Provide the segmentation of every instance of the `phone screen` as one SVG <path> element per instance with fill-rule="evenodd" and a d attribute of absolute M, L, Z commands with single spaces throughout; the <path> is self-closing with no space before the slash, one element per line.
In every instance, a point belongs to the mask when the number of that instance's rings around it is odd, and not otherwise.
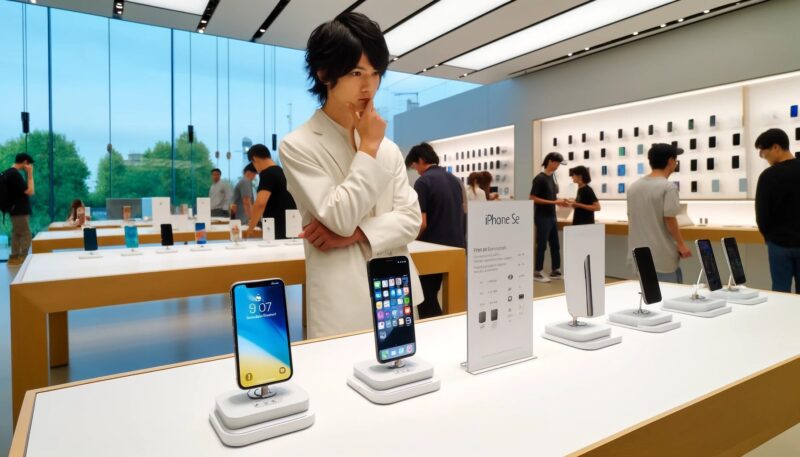
<path fill-rule="evenodd" d="M 162 246 L 171 246 L 174 244 L 172 227 L 171 224 L 161 224 L 160 229 L 161 227 L 161 242 Z"/>
<path fill-rule="evenodd" d="M 83 229 L 84 249 L 87 251 L 95 251 L 98 249 L 98 245 L 96 228 L 92 227 L 86 227 Z"/>
<path fill-rule="evenodd" d="M 641 291 L 642 291 L 644 303 L 649 304 L 660 302 L 662 299 L 660 288 L 651 252 L 649 247 L 641 247 L 633 249 L 633 258 L 639 278 Z"/>
<path fill-rule="evenodd" d="M 139 243 L 138 238 L 138 231 L 137 226 L 129 225 L 124 227 L 125 244 L 127 248 L 133 249 L 138 247 Z"/>
<path fill-rule="evenodd" d="M 284 282 L 279 279 L 268 279 L 234 284 L 231 290 L 236 363 L 237 367 L 237 382 L 241 388 L 248 389 L 283 381 L 290 379 L 293 374 L 290 343 L 288 316 L 286 304 Z"/>
<path fill-rule="evenodd" d="M 712 246 L 710 241 L 706 239 L 702 240 L 696 240 L 697 249 L 700 256 L 703 269 L 704 270 L 709 288 L 712 291 L 718 290 L 722 288 L 721 280 L 718 272 Z"/>
<path fill-rule="evenodd" d="M 412 298 L 408 258 L 404 256 L 397 257 L 378 258 L 370 260 L 368 267 L 376 348 L 376 357 L 379 362 L 384 363 L 411 356 L 415 354 L 416 349 Z"/>
<path fill-rule="evenodd" d="M 207 239 L 206 226 L 204 222 L 195 222 L 195 239 L 198 245 L 202 245 L 207 243 Z"/>
<path fill-rule="evenodd" d="M 745 273 L 739 252 L 737 243 L 735 238 L 723 238 L 722 242 L 727 262 L 735 283 L 738 285 L 743 285 L 746 281 Z"/>

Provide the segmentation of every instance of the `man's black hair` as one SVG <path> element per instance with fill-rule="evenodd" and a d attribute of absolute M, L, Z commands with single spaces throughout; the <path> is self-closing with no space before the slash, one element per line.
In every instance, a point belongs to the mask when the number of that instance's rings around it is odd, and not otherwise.
<path fill-rule="evenodd" d="M 267 159 L 271 158 L 271 154 L 269 149 L 266 145 L 260 144 L 255 144 L 248 149 L 247 154 L 248 160 L 252 162 L 253 158 L 256 157 L 263 159 Z"/>
<path fill-rule="evenodd" d="M 257 174 L 257 170 L 256 169 L 252 163 L 248 163 L 244 168 L 243 170 L 243 174 L 250 172 L 256 174 Z"/>
<path fill-rule="evenodd" d="M 211 171 L 211 173 L 217 172 L 221 174 L 222 174 L 221 170 L 218 168 L 213 168 Z"/>
<path fill-rule="evenodd" d="M 591 181 L 591 177 L 588 168 L 584 166 L 577 166 L 569 169 L 569 176 L 577 175 L 581 177 L 584 184 L 589 184 Z"/>
<path fill-rule="evenodd" d="M 776 128 L 772 128 L 760 134 L 755 141 L 755 147 L 760 150 L 763 149 L 769 149 L 774 145 L 778 145 L 782 150 L 787 151 L 789 150 L 789 138 L 786 132 L 781 129 Z"/>
<path fill-rule="evenodd" d="M 412 147 L 405 159 L 405 163 L 407 168 L 413 163 L 418 162 L 421 158 L 426 164 L 433 165 L 439 165 L 439 158 L 431 145 L 425 142 L 419 144 Z"/>
<path fill-rule="evenodd" d="M 21 164 L 26 162 L 30 164 L 34 164 L 34 160 L 29 154 L 25 153 L 20 153 L 16 155 L 14 164 Z"/>
<path fill-rule="evenodd" d="M 327 99 L 327 89 L 335 86 L 339 78 L 347 74 L 357 67 L 362 54 L 366 54 L 371 65 L 377 70 L 382 78 L 389 65 L 389 51 L 379 25 L 361 13 L 350 12 L 341 14 L 331 21 L 319 25 L 309 36 L 305 57 L 308 78 L 313 84 L 309 90 L 323 106 Z M 324 75 L 324 81 L 318 77 L 318 71 Z"/>

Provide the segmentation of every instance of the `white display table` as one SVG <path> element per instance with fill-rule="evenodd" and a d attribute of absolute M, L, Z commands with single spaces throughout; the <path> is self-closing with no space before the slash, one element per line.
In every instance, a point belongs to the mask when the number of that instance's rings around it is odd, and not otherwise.
<path fill-rule="evenodd" d="M 275 277 L 282 278 L 287 285 L 305 284 L 304 248 L 302 244 L 259 247 L 260 241 L 247 241 L 248 249 L 225 250 L 226 243 L 212 244 L 208 252 L 191 252 L 191 246 L 173 246 L 177 253 L 166 255 L 155 253 L 160 247 L 142 247 L 143 255 L 127 257 L 121 255 L 123 249 L 100 250 L 102 257 L 94 260 L 79 259 L 81 252 L 70 251 L 29 255 L 10 286 L 13 417 L 16 419 L 25 391 L 49 385 L 48 367 L 68 364 L 67 311 L 193 296 L 226 293 L 234 282 Z M 420 274 L 443 273 L 443 310 L 446 314 L 465 310 L 466 263 L 464 249 L 413 241 L 409 246 L 412 258 Z"/>
<path fill-rule="evenodd" d="M 207 420 L 215 395 L 235 387 L 234 359 L 226 357 L 28 393 L 10 455 L 34 457 L 57 455 L 103 456 L 188 455 L 195 457 L 226 455 L 244 456 L 377 455 L 385 456 L 554 455 L 741 455 L 797 422 L 800 406 L 797 386 L 800 381 L 800 334 L 795 325 L 800 319 L 800 297 L 769 292 L 769 302 L 758 306 L 737 306 L 732 313 L 711 320 L 678 315 L 683 327 L 670 333 L 652 334 L 617 328 L 624 343 L 596 352 L 580 351 L 539 337 L 545 324 L 565 319 L 566 307 L 563 295 L 534 302 L 534 350 L 539 359 L 473 376 L 459 366 L 466 356 L 466 318 L 462 315 L 417 324 L 418 354 L 433 364 L 442 384 L 440 391 L 390 406 L 372 405 L 344 383 L 355 362 L 374 356 L 373 335 L 368 333 L 296 345 L 293 350 L 294 381 L 308 392 L 317 422 L 307 430 L 241 448 L 227 448 L 221 444 Z M 606 287 L 608 313 L 638 305 L 638 284 L 628 282 Z M 662 285 L 665 298 L 687 293 L 688 286 Z"/>

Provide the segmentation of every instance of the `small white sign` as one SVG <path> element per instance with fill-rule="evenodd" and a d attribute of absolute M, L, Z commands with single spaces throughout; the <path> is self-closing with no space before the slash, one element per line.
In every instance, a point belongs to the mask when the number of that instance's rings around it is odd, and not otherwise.
<path fill-rule="evenodd" d="M 295 210 L 286 210 L 286 222 L 285 233 L 287 238 L 298 238 L 298 235 L 303 231 L 302 224 L 302 219 L 299 210 L 293 209 Z"/>
<path fill-rule="evenodd" d="M 468 338 L 467 371 L 474 374 L 490 369 L 530 359 L 533 355 L 533 204 L 529 201 L 505 201 L 501 202 L 469 202 L 467 251 L 468 267 Z"/>
<path fill-rule="evenodd" d="M 604 315 L 605 247 L 605 226 L 601 224 L 580 225 L 566 226 L 563 231 L 564 249 L 564 274 L 565 292 L 569 313 L 574 317 L 592 317 Z"/>
<path fill-rule="evenodd" d="M 263 241 L 271 242 L 275 240 L 275 227 L 274 218 L 262 218 L 262 237 Z"/>

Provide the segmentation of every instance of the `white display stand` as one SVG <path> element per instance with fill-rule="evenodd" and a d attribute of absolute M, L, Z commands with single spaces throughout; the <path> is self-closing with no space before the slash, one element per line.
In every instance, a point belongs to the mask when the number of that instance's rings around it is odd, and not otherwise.
<path fill-rule="evenodd" d="M 761 297 L 758 291 L 741 286 L 736 285 L 733 279 L 733 275 L 730 275 L 727 286 L 720 290 L 714 291 L 709 295 L 713 298 L 723 299 L 731 303 L 746 305 L 753 305 L 763 303 L 767 301 L 767 297 L 765 296 Z"/>
<path fill-rule="evenodd" d="M 439 390 L 441 384 L 439 379 L 433 376 L 434 370 L 431 364 L 418 357 L 411 357 L 387 364 L 380 364 L 373 360 L 366 360 L 355 364 L 353 368 L 353 374 L 348 376 L 347 384 L 362 396 L 374 403 L 383 405 L 395 403 Z"/>
<path fill-rule="evenodd" d="M 274 218 L 262 218 L 262 242 L 257 245 L 263 247 L 274 247 L 278 245 L 275 241 L 275 223 Z"/>
<path fill-rule="evenodd" d="M 680 328 L 680 322 L 672 320 L 673 316 L 669 313 L 664 313 L 643 309 L 642 304 L 642 299 L 640 293 L 640 303 L 638 309 L 629 309 L 612 313 L 608 316 L 608 323 L 635 330 L 653 333 L 662 333 Z"/>
<path fill-rule="evenodd" d="M 704 297 L 699 294 L 699 288 L 703 273 L 702 267 L 701 270 L 691 295 L 665 300 L 662 305 L 662 309 L 666 310 L 695 316 L 708 318 L 715 317 L 731 312 L 732 308 L 726 304 L 724 299 Z"/>
<path fill-rule="evenodd" d="M 534 359 L 533 348 L 533 282 L 531 278 L 533 253 L 533 206 L 530 201 L 502 201 L 498 202 L 469 202 L 468 212 L 467 271 L 468 276 L 467 307 L 467 356 L 466 369 L 471 375 Z"/>
<path fill-rule="evenodd" d="M 98 253 L 96 252 L 98 251 L 84 251 L 84 253 L 79 256 L 79 259 L 98 259 L 104 257 Z"/>
<path fill-rule="evenodd" d="M 138 256 L 143 255 L 143 252 L 135 248 L 131 248 L 130 250 L 126 250 L 121 253 L 122 256 L 127 256 L 125 257 L 132 256 Z"/>
<path fill-rule="evenodd" d="M 157 255 L 158 254 L 168 254 L 177 253 L 178 251 L 171 246 L 166 246 L 161 249 L 156 250 Z"/>
<path fill-rule="evenodd" d="M 603 224 L 591 224 L 587 225 L 567 226 L 563 229 L 564 244 L 564 283 L 568 312 L 572 317 L 572 321 L 546 325 L 542 336 L 547 339 L 576 348 L 584 350 L 596 350 L 620 343 L 623 337 L 611 337 L 611 328 L 606 325 L 579 321 L 578 317 L 597 317 L 605 314 L 605 245 L 596 241 L 605 239 L 605 228 Z"/>
<path fill-rule="evenodd" d="M 286 382 L 274 386 L 255 389 L 248 392 L 238 390 L 217 396 L 214 410 L 209 415 L 209 420 L 221 441 L 228 446 L 239 447 L 301 430 L 310 427 L 315 422 L 315 413 L 309 410 L 309 398 L 307 393 L 300 387 L 290 382 Z"/>
<path fill-rule="evenodd" d="M 212 250 L 210 246 L 207 244 L 194 244 L 190 249 L 190 251 L 199 252 L 207 252 Z"/>

